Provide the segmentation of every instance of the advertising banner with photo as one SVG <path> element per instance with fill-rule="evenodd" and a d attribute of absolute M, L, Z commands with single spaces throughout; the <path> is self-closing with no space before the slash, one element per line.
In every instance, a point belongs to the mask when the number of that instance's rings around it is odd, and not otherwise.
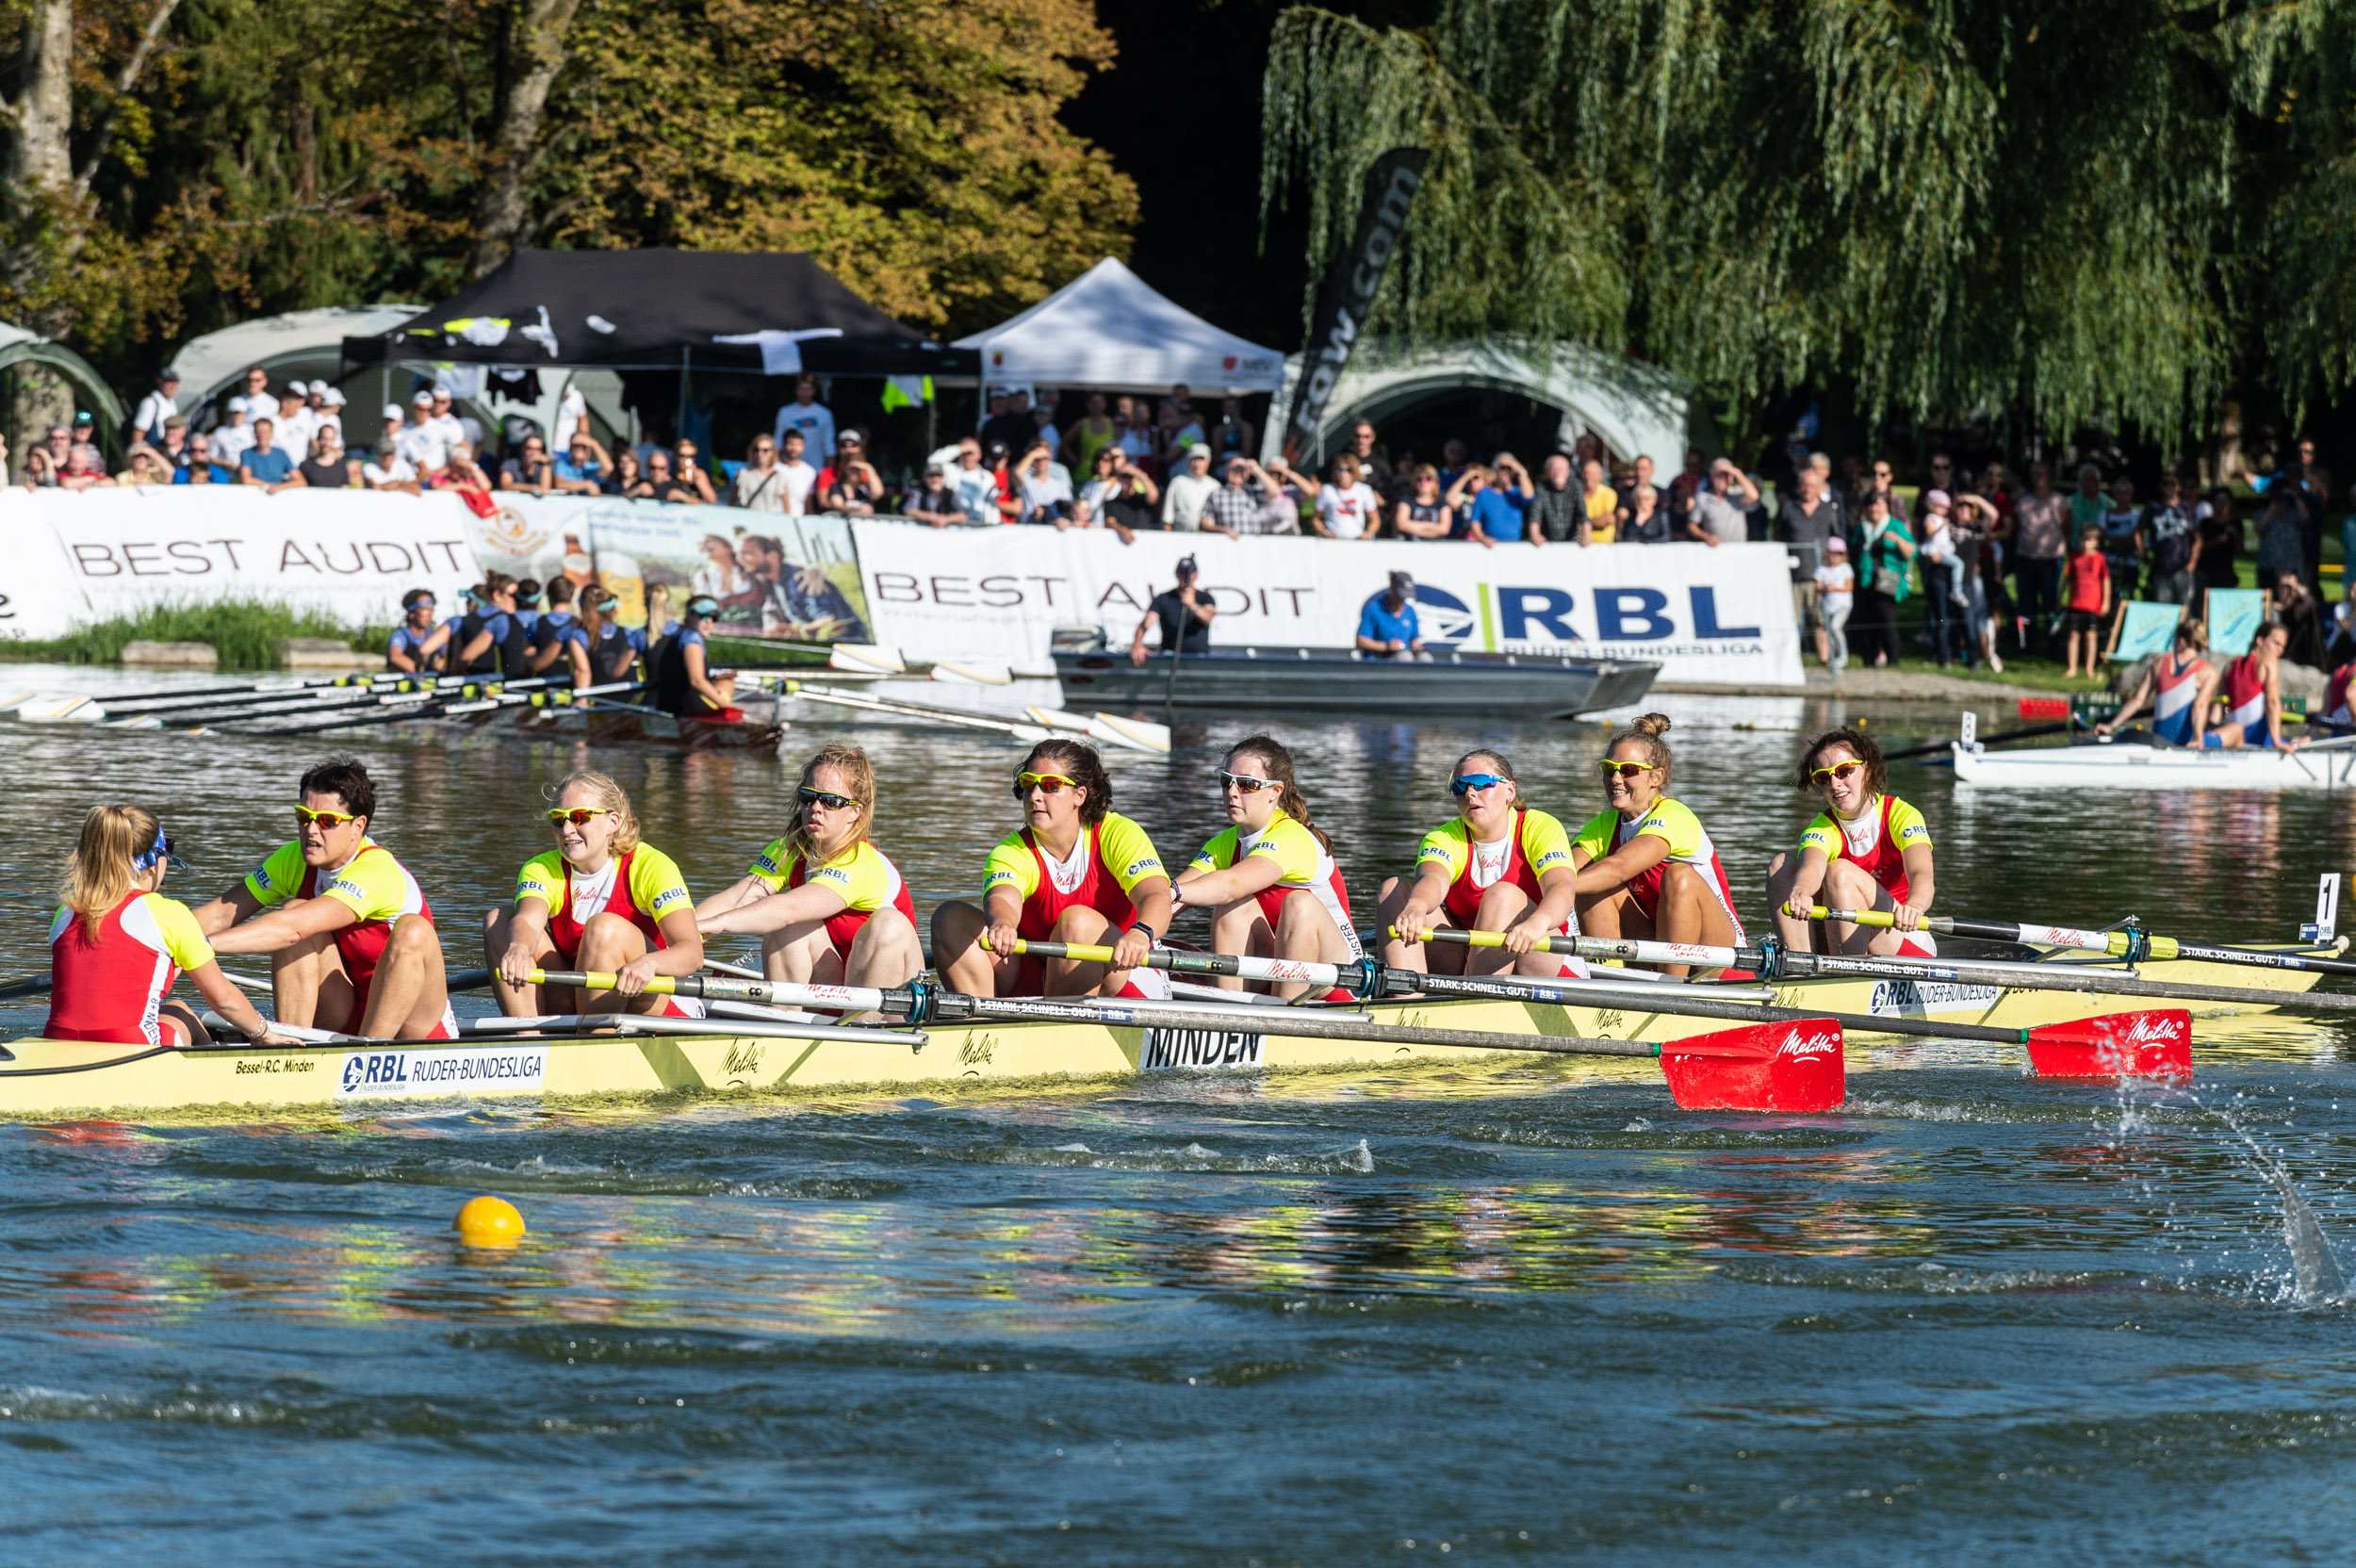
<path fill-rule="evenodd" d="M 606 498 L 532 496 L 501 493 L 489 517 L 467 516 L 469 542 L 482 569 L 548 581 L 562 576 L 582 585 L 595 580 L 616 596 L 616 617 L 627 626 L 646 625 L 651 599 L 667 604 L 667 618 L 677 618 L 689 596 L 708 593 L 720 601 L 719 629 L 730 635 L 823 643 L 871 641 L 867 609 L 848 520 L 840 516 L 799 516 Z"/>
<path fill-rule="evenodd" d="M 350 625 L 392 623 L 405 590 L 429 587 L 447 606 L 480 575 L 469 545 L 469 512 L 454 497 L 299 489 L 270 495 L 258 489 L 228 486 L 125 487 L 75 492 L 54 489 L 0 491 L 0 530 L 8 539 L 9 569 L 0 580 L 0 635 L 54 639 L 75 626 L 135 613 L 148 605 L 243 598 L 323 610 Z"/>
<path fill-rule="evenodd" d="M 1419 621 L 1430 648 L 1579 655 L 1660 662 L 1663 680 L 1801 687 L 1803 680 L 1786 550 L 1775 545 L 1542 547 L 1404 541 L 1339 542 L 1310 538 L 1141 533 L 1128 547 L 1105 530 L 929 528 L 895 520 L 859 519 L 851 524 L 875 641 L 920 658 L 988 657 L 1036 664 L 1044 660 L 1055 627 L 1099 626 L 1116 646 L 1127 646 L 1154 595 L 1173 587 L 1178 559 L 1192 554 L 1217 610 L 1212 644 L 1350 647 L 1366 601 L 1385 591 L 1392 570 L 1413 573 Z"/>

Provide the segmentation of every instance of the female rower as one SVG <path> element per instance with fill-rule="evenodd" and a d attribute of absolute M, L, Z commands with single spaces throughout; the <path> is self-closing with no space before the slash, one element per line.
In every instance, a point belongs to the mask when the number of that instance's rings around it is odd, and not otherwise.
<path fill-rule="evenodd" d="M 872 841 L 875 796 L 875 772 L 863 750 L 830 742 L 806 762 L 797 786 L 794 827 L 763 849 L 743 879 L 697 906 L 696 921 L 704 934 L 760 935 L 764 972 L 773 979 L 802 983 L 887 988 L 905 985 L 924 968 L 911 896 L 899 872 Z"/>
<path fill-rule="evenodd" d="M 673 858 L 641 841 L 640 826 L 625 791 L 607 775 L 582 770 L 562 780 L 548 816 L 559 846 L 526 862 L 519 872 L 515 901 L 486 915 L 485 950 L 499 1007 L 509 1017 L 621 1011 L 702 1017 L 701 1003 L 646 992 L 646 982 L 657 975 L 678 977 L 695 974 L 703 962 L 703 946 L 687 890 Z M 570 987 L 534 986 L 527 976 L 534 970 L 577 970 L 616 975 L 613 989 L 576 991 Z"/>
<path fill-rule="evenodd" d="M 41 1033 L 46 1038 L 184 1047 L 209 1043 L 210 1037 L 188 1006 L 166 999 L 178 974 L 185 972 L 201 995 L 251 1043 L 297 1044 L 293 1037 L 276 1032 L 224 974 L 189 908 L 159 894 L 173 858 L 172 841 L 154 814 L 137 806 L 100 806 L 88 811 L 76 848 L 70 858 L 50 937 L 53 977 L 51 1013 Z"/>
<path fill-rule="evenodd" d="M 2247 653 L 2227 665 L 2221 684 L 2226 705 L 2225 720 L 2209 730 L 2203 741 L 2207 748 L 2271 748 L 2293 752 L 2307 743 L 2303 739 L 2287 740 L 2282 736 L 2280 664 L 2288 642 L 2288 629 L 2277 620 L 2261 626 Z"/>
<path fill-rule="evenodd" d="M 581 608 L 579 617 L 588 650 L 592 684 L 608 684 L 629 679 L 644 650 L 645 635 L 641 629 L 622 628 L 613 617 L 617 602 L 615 596 L 602 586 L 592 585 L 581 591 L 577 600 Z"/>
<path fill-rule="evenodd" d="M 1021 766 L 1013 788 L 1026 824 L 995 845 L 988 858 L 982 906 L 953 900 L 938 906 L 931 924 L 937 968 L 949 988 L 975 996 L 1113 994 L 1141 998 L 1170 995 L 1164 972 L 1136 967 L 1169 930 L 1173 906 L 1170 881 L 1151 839 L 1135 821 L 1111 811 L 1111 783 L 1095 751 L 1072 740 L 1052 739 L 1037 743 Z M 1112 964 L 1036 958 L 1012 953 L 1016 939 L 1114 947 Z"/>
<path fill-rule="evenodd" d="M 414 674 L 430 668 L 437 660 L 452 630 L 449 625 L 435 626 L 436 598 L 430 589 L 412 589 L 402 596 L 403 621 L 391 631 L 386 653 L 387 670 Z"/>
<path fill-rule="evenodd" d="M 2149 669 L 2132 695 L 2111 718 L 2095 726 L 2098 736 L 2108 736 L 2125 724 L 2150 699 L 2153 706 L 2152 733 L 2174 744 L 2198 748 L 2202 746 L 2209 700 L 2218 680 L 2217 672 L 2201 657 L 2206 645 L 2203 623 L 2187 616 L 2176 629 L 2172 649 Z"/>
<path fill-rule="evenodd" d="M 1311 824 L 1288 749 L 1266 735 L 1252 735 L 1228 750 L 1219 776 L 1230 826 L 1208 841 L 1177 881 L 1171 902 L 1207 907 L 1212 917 L 1212 950 L 1218 954 L 1342 964 L 1355 963 L 1364 956 L 1350 911 L 1347 890 L 1325 834 Z M 1277 988 L 1278 995 L 1296 996 L 1305 986 L 1289 982 Z M 1241 979 L 1226 977 L 1219 983 L 1228 989 L 1246 988 Z"/>
<path fill-rule="evenodd" d="M 1797 856 L 1776 856 L 1769 867 L 1769 892 L 1775 905 L 1778 935 L 1790 950 L 1935 956 L 1935 941 L 1920 925 L 1933 900 L 1935 889 L 1931 832 L 1919 810 L 1887 792 L 1885 764 L 1877 743 L 1857 728 L 1845 727 L 1827 732 L 1809 743 L 1798 767 L 1797 787 L 1819 792 L 1827 808 L 1804 831 Z M 1849 922 L 1811 922 L 1808 910 L 1817 905 L 1847 910 L 1873 909 L 1895 914 L 1895 929 L 1866 930 Z"/>
<path fill-rule="evenodd" d="M 1674 760 L 1662 736 L 1672 726 L 1667 716 L 1651 712 L 1613 735 L 1599 764 L 1609 808 L 1586 823 L 1572 842 L 1579 930 L 1589 936 L 1734 947 L 1746 940 L 1715 845 L 1693 811 L 1668 795 Z M 1683 976 L 1690 966 L 1667 965 L 1666 972 Z"/>
<path fill-rule="evenodd" d="M 1582 963 L 1531 951 L 1539 939 L 1576 935 L 1576 882 L 1569 839 L 1559 820 L 1522 802 L 1510 760 L 1499 752 L 1479 748 L 1457 760 L 1449 788 L 1460 803 L 1460 816 L 1424 836 L 1415 875 L 1385 881 L 1379 900 L 1379 925 L 1397 934 L 1385 941 L 1384 959 L 1391 967 L 1442 973 L 1484 973 L 1508 969 L 1546 978 L 1585 972 Z M 1504 933 L 1502 949 L 1425 948 L 1423 933 L 1441 928 Z"/>

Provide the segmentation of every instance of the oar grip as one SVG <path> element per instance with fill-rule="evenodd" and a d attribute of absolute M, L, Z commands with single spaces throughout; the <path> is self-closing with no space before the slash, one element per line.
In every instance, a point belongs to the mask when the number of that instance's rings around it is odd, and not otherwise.
<path fill-rule="evenodd" d="M 528 980 L 530 984 L 568 986 L 576 988 L 595 990 L 610 990 L 617 988 L 618 976 L 612 972 L 548 971 L 534 970 L 530 972 Z M 682 994 L 692 996 L 700 994 L 700 980 L 690 976 L 684 983 L 673 977 L 658 975 L 650 978 L 644 988 L 646 993 L 667 995 Z"/>
<path fill-rule="evenodd" d="M 1829 920 L 1845 922 L 1856 925 L 1872 928 L 1895 928 L 1894 915 L 1888 912 L 1870 910 L 1839 910 L 1818 906 L 1811 907 L 1809 919 L 1819 921 Z"/>

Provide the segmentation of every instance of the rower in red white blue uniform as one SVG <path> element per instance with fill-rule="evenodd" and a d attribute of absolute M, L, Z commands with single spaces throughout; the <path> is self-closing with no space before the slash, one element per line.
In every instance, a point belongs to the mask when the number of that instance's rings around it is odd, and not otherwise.
<path fill-rule="evenodd" d="M 2158 660 L 2113 717 L 2095 726 L 2098 735 L 2107 736 L 2125 725 L 2149 699 L 2152 705 L 2152 733 L 2175 744 L 2197 748 L 2203 746 L 2209 701 L 2219 680 L 2217 672 L 2202 656 L 2206 646 L 2204 625 L 2198 619 L 2187 617 L 2178 627 L 2170 652 Z"/>

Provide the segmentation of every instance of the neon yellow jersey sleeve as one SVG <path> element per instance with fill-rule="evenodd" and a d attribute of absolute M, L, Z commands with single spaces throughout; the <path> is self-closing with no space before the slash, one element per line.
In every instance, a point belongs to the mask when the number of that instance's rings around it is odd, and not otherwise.
<path fill-rule="evenodd" d="M 1889 829 L 1897 848 L 1902 851 L 1917 847 L 1930 848 L 1932 843 L 1931 834 L 1925 820 L 1916 807 L 1892 796 L 1889 819 Z"/>
<path fill-rule="evenodd" d="M 1664 797 L 1657 801 L 1642 821 L 1634 825 L 1628 835 L 1630 839 L 1644 834 L 1662 838 L 1669 845 L 1670 858 L 1690 860 L 1698 856 L 1706 835 L 1695 814 L 1680 803 Z"/>
<path fill-rule="evenodd" d="M 1098 844 L 1105 868 L 1111 872 L 1123 893 L 1132 893 L 1138 883 L 1152 877 L 1167 877 L 1167 872 L 1156 850 L 1144 829 L 1131 819 L 1117 813 L 1107 813 L 1099 827 Z"/>
<path fill-rule="evenodd" d="M 1417 874 L 1430 865 L 1439 866 L 1451 883 L 1462 874 L 1467 862 L 1469 848 L 1469 831 L 1462 819 L 1458 817 L 1441 825 L 1426 834 L 1420 844 L 1417 857 Z"/>
<path fill-rule="evenodd" d="M 1020 899 L 1027 900 L 1039 886 L 1040 871 L 1039 862 L 1019 831 L 1003 840 L 990 851 L 986 866 L 984 897 L 1003 887 L 1010 888 Z"/>
<path fill-rule="evenodd" d="M 869 842 L 862 841 L 832 863 L 805 873 L 803 886 L 825 887 L 843 897 L 845 909 L 871 913 L 893 902 L 897 892 L 896 874 L 882 855 Z"/>
<path fill-rule="evenodd" d="M 266 908 L 295 896 L 301 886 L 306 870 L 299 843 L 290 841 L 275 851 L 244 879 L 247 891 Z"/>
<path fill-rule="evenodd" d="M 1273 817 L 1268 827 L 1252 846 L 1249 854 L 1272 858 L 1280 868 L 1280 886 L 1307 887 L 1315 883 L 1320 858 L 1320 847 L 1314 834 L 1301 824 L 1281 813 Z"/>
<path fill-rule="evenodd" d="M 1584 852 L 1589 863 L 1605 858 L 1612 852 L 1619 819 L 1617 811 L 1608 808 L 1585 823 L 1572 841 L 1574 849 Z"/>
<path fill-rule="evenodd" d="M 790 875 L 790 859 L 786 839 L 780 838 L 772 841 L 762 849 L 745 873 L 774 893 L 785 888 Z"/>
<path fill-rule="evenodd" d="M 361 922 L 398 920 L 408 906 L 408 882 L 396 858 L 368 841 L 354 859 L 321 882 L 319 893 L 347 906 Z"/>
<path fill-rule="evenodd" d="M 1824 855 L 1828 860 L 1841 858 L 1845 850 L 1845 841 L 1841 828 L 1828 810 L 1815 817 L 1800 836 L 1799 846 L 1803 852 L 1813 849 Z"/>
<path fill-rule="evenodd" d="M 668 914 L 693 906 L 679 868 L 670 857 L 650 845 L 641 843 L 632 855 L 629 890 L 633 906 L 658 921 Z"/>
<path fill-rule="evenodd" d="M 1530 808 L 1521 813 L 1520 841 L 1523 857 L 1535 875 L 1542 877 L 1552 870 L 1569 868 L 1572 862 L 1570 838 L 1560 820 L 1546 812 Z"/>
<path fill-rule="evenodd" d="M 162 936 L 165 953 L 175 966 L 185 973 L 214 961 L 215 955 L 191 911 L 179 902 L 151 892 L 143 895 L 143 904 Z"/>
<path fill-rule="evenodd" d="M 1230 826 L 1206 842 L 1190 862 L 1189 871 L 1209 872 L 1229 868 L 1235 859 L 1241 836 L 1241 829 Z"/>
<path fill-rule="evenodd" d="M 568 870 L 559 852 L 551 850 L 528 861 L 519 869 L 515 896 L 518 902 L 527 897 L 537 897 L 547 905 L 551 916 L 561 914 L 568 904 L 570 880 Z"/>

